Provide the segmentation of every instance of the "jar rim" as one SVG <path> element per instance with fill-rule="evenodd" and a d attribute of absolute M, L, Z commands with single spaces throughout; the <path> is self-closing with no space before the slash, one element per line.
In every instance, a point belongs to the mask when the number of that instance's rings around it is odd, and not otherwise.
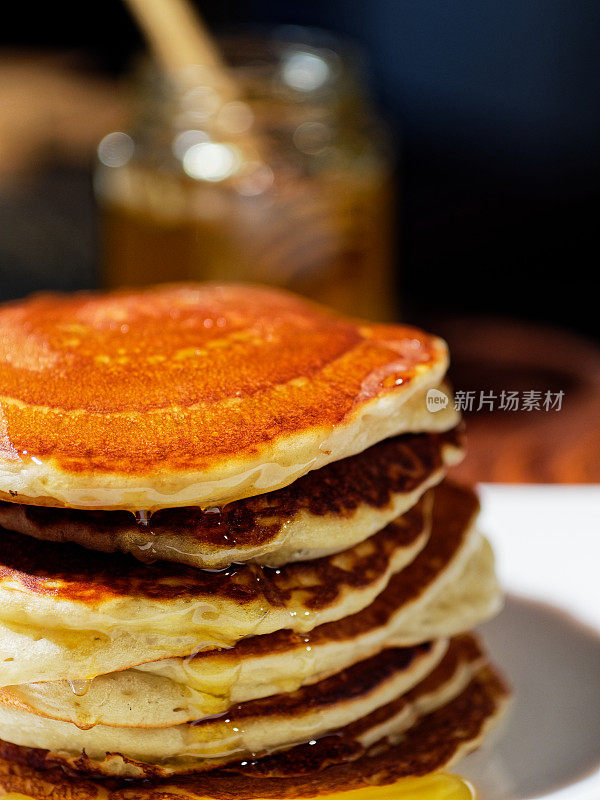
<path fill-rule="evenodd" d="M 225 27 L 216 31 L 216 37 L 223 50 L 226 62 L 233 72 L 241 74 L 252 69 L 270 72 L 273 85 L 278 84 L 295 93 L 296 102 L 304 97 L 313 101 L 331 94 L 353 92 L 365 97 L 368 93 L 365 86 L 366 58 L 363 49 L 349 37 L 317 27 L 294 25 L 275 25 L 252 23 Z M 190 65 L 168 77 L 151 58 L 144 55 L 138 58 L 133 73 L 134 82 L 146 87 L 153 95 L 163 98 L 200 84 L 202 65 Z M 286 71 L 284 63 L 295 60 L 294 68 Z M 304 82 L 298 80 L 298 76 L 304 76 Z M 289 75 L 296 77 L 290 83 Z M 276 75 L 279 67 L 282 75 Z"/>

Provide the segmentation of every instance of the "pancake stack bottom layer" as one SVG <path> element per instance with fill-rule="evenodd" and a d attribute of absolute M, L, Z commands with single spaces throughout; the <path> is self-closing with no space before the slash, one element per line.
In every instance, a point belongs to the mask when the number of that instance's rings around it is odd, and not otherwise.
<path fill-rule="evenodd" d="M 463 457 L 463 433 L 444 377 L 448 362 L 445 343 L 414 328 L 356 323 L 275 290 L 235 286 L 183 285 L 107 295 L 45 296 L 0 308 L 0 789 L 39 796 L 131 798 L 131 780 L 141 780 L 138 797 L 257 797 L 311 796 L 440 771 L 477 746 L 505 709 L 509 693 L 470 630 L 497 612 L 501 604 L 491 549 L 476 527 L 478 504 L 475 494 L 446 480 L 446 471 Z M 428 397 L 447 399 L 428 410 Z"/>

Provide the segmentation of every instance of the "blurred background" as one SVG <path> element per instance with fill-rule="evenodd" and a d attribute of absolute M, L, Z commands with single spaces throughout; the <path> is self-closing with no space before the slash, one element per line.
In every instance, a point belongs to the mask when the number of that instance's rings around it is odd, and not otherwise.
<path fill-rule="evenodd" d="M 210 31 L 220 35 L 216 61 L 188 70 L 197 39 L 155 42 L 120 1 L 92 1 L 74 6 L 20 4 L 4 27 L 0 63 L 0 296 L 3 301 L 40 290 L 126 285 L 189 277 L 251 279 L 288 286 L 346 311 L 383 319 L 399 318 L 431 328 L 450 340 L 455 388 L 470 397 L 471 453 L 462 474 L 477 480 L 595 482 L 600 478 L 600 375 L 598 291 L 593 281 L 599 265 L 598 223 L 600 191 L 600 5 L 582 0 L 369 0 L 287 0 L 205 0 L 197 5 Z M 502 391 L 520 395 L 519 409 L 499 408 Z M 562 393 L 560 408 L 544 409 L 546 393 Z M 523 409 L 525 393 L 538 392 L 539 408 Z M 497 400 L 482 404 L 482 393 Z M 220 53 L 231 67 L 222 70 Z"/>

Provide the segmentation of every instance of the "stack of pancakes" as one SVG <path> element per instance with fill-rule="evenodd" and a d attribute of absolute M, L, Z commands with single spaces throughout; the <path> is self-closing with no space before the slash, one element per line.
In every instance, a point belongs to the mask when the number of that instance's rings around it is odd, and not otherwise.
<path fill-rule="evenodd" d="M 414 328 L 353 322 L 285 293 L 258 287 L 185 285 L 103 295 L 43 296 L 2 307 L 0 321 L 0 787 L 46 797 L 67 781 L 74 797 L 92 778 L 163 780 L 161 789 L 145 784 L 143 797 L 165 797 L 164 780 L 176 797 L 221 796 L 226 791 L 249 797 L 326 792 L 438 770 L 477 745 L 504 707 L 507 693 L 469 629 L 498 610 L 500 602 L 490 547 L 475 527 L 478 505 L 473 492 L 445 481 L 446 470 L 463 456 L 463 435 L 451 399 L 440 411 L 428 411 L 425 394 L 432 388 L 449 393 L 443 382 L 448 363 L 445 343 Z M 111 797 L 132 796 L 113 785 Z"/>

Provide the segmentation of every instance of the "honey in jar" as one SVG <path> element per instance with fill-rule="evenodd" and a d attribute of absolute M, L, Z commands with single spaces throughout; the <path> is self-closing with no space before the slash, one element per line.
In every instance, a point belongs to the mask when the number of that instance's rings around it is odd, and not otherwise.
<path fill-rule="evenodd" d="M 266 36 L 237 36 L 223 40 L 223 48 L 241 95 L 233 101 L 205 83 L 202 67 L 190 68 L 169 81 L 147 73 L 142 80 L 130 133 L 111 133 L 100 143 L 96 187 L 101 213 L 104 284 L 110 287 L 178 280 L 227 280 L 266 283 L 292 290 L 345 312 L 373 319 L 388 319 L 394 316 L 392 277 L 392 162 L 386 133 L 367 103 L 357 70 L 359 59 L 353 51 L 324 35 L 295 30 Z"/>

